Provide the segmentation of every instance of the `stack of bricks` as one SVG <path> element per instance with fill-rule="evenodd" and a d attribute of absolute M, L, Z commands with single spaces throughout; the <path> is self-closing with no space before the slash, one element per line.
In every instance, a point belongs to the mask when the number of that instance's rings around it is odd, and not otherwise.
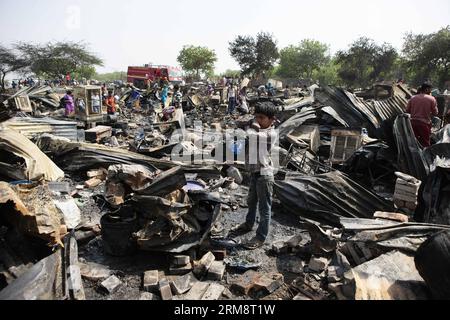
<path fill-rule="evenodd" d="M 396 174 L 398 178 L 396 184 L 394 196 L 394 201 L 395 205 L 399 208 L 405 208 L 411 210 L 415 210 L 418 205 L 418 197 L 419 189 L 421 185 L 421 181 L 418 180 L 414 177 L 399 173 Z"/>

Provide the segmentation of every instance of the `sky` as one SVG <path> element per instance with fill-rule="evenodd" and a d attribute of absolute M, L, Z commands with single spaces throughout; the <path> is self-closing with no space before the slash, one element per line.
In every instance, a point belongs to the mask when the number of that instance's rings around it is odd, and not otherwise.
<path fill-rule="evenodd" d="M 220 73 L 228 69 L 240 69 L 227 50 L 230 42 L 238 35 L 255 35 L 261 31 L 271 32 L 277 40 L 279 49 L 307 38 L 318 40 L 329 45 L 331 54 L 346 48 L 359 36 L 367 36 L 379 43 L 388 42 L 400 50 L 405 33 L 432 33 L 450 24 L 450 0 L 379 0 L 375 1 L 359 0 L 233 0 L 222 1 L 200 0 L 41 0 L 0 0 L 0 44 L 7 45 L 19 41 L 38 43 L 53 41 L 83 41 L 89 45 L 89 49 L 104 60 L 104 67 L 97 68 L 99 72 L 126 71 L 128 66 L 150 64 L 178 65 L 176 58 L 184 45 L 200 45 L 215 50 L 217 55 L 216 72 Z"/>

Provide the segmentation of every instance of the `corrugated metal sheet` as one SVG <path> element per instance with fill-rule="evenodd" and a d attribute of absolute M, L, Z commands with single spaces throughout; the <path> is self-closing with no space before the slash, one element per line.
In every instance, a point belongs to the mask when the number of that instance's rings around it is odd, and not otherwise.
<path fill-rule="evenodd" d="M 414 135 L 409 114 L 403 114 L 398 116 L 394 124 L 394 135 L 397 143 L 398 153 L 398 165 L 401 172 L 411 175 L 423 181 L 429 173 L 429 166 L 422 150 Z"/>
<path fill-rule="evenodd" d="M 284 208 L 294 214 L 319 222 L 339 227 L 340 226 L 339 217 L 358 218 L 372 218 L 375 211 L 393 212 L 394 208 L 393 203 L 385 200 L 361 186 L 340 172 L 332 172 L 314 176 L 307 176 L 295 175 L 287 177 L 285 181 L 275 181 L 275 192 L 277 196 Z"/>
<path fill-rule="evenodd" d="M 57 120 L 50 118 L 41 118 L 19 117 L 15 117 L 5 122 L 4 125 L 9 128 L 13 129 L 21 133 L 27 137 L 32 138 L 37 135 L 48 133 L 56 136 L 61 137 L 67 138 L 73 141 L 77 141 L 77 122 L 63 121 Z"/>
<path fill-rule="evenodd" d="M 405 112 L 407 104 L 407 100 L 399 95 L 396 95 L 388 99 L 382 100 L 375 100 L 367 101 L 347 91 L 333 87 L 325 87 L 320 91 L 316 91 L 316 100 L 322 104 L 333 108 L 339 116 L 347 122 L 350 127 L 366 127 L 372 136 L 378 136 L 383 122 L 388 121 L 393 121 L 399 115 Z"/>

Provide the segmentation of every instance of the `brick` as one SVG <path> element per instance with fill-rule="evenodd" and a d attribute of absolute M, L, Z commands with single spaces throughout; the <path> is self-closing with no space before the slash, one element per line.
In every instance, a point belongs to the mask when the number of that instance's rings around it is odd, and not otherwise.
<path fill-rule="evenodd" d="M 197 277 L 201 277 L 206 274 L 209 269 L 214 261 L 215 261 L 215 256 L 210 252 L 209 252 L 203 256 L 199 261 L 194 262 L 194 273 Z"/>
<path fill-rule="evenodd" d="M 140 296 L 139 300 L 160 300 L 160 298 L 156 295 L 152 293 L 147 292 L 143 292 Z"/>
<path fill-rule="evenodd" d="M 172 291 L 175 295 L 179 295 L 184 294 L 190 290 L 196 281 L 196 280 L 192 273 L 188 274 L 180 277 L 178 277 L 173 281 L 170 282 L 171 287 Z"/>
<path fill-rule="evenodd" d="M 397 213 L 379 212 L 375 212 L 374 217 L 374 218 L 378 218 L 396 221 L 403 222 L 409 222 L 409 217 L 403 214 Z"/>
<path fill-rule="evenodd" d="M 396 191 L 393 197 L 395 199 L 401 200 L 409 202 L 417 202 L 417 195 L 409 194 L 399 193 L 401 192 Z"/>
<path fill-rule="evenodd" d="M 211 251 L 215 257 L 215 260 L 218 261 L 223 261 L 227 256 L 227 251 L 225 250 L 214 250 L 212 251 Z"/>
<path fill-rule="evenodd" d="M 223 278 L 225 271 L 226 267 L 224 263 L 221 261 L 214 261 L 208 271 L 207 278 L 207 280 L 217 281 L 221 281 Z"/>
<path fill-rule="evenodd" d="M 256 278 L 252 286 L 250 291 L 254 294 L 262 293 L 264 294 L 268 294 L 272 293 L 279 288 L 284 284 L 284 277 L 282 274 L 276 273 L 270 273 L 268 274 L 263 274 Z"/>
<path fill-rule="evenodd" d="M 153 270 L 151 271 L 147 271 L 144 273 L 143 280 L 143 290 L 149 292 L 157 292 L 159 288 L 159 271 L 157 270 Z"/>
<path fill-rule="evenodd" d="M 85 182 L 85 187 L 88 188 L 94 188 L 101 184 L 102 182 L 103 181 L 97 178 L 93 178 Z"/>
<path fill-rule="evenodd" d="M 404 208 L 405 206 L 405 202 L 401 200 L 397 199 L 394 199 L 394 204 L 399 208 Z"/>
<path fill-rule="evenodd" d="M 272 251 L 276 254 L 284 254 L 288 253 L 289 249 L 289 247 L 287 246 L 285 241 L 277 241 L 272 244 Z"/>
<path fill-rule="evenodd" d="M 188 273 L 192 271 L 192 266 L 190 262 L 188 265 L 182 266 L 181 267 L 173 265 L 173 264 L 170 266 L 169 271 L 171 275 L 185 275 Z"/>
<path fill-rule="evenodd" d="M 177 255 L 179 256 L 174 256 L 172 259 L 172 265 L 179 267 L 182 267 L 187 265 L 190 264 L 190 257 L 185 255 Z"/>
<path fill-rule="evenodd" d="M 415 210 L 417 208 L 418 204 L 417 202 L 405 202 L 405 206 L 403 206 L 407 209 L 411 210 Z"/>
<path fill-rule="evenodd" d="M 314 272 L 319 272 L 319 273 L 325 270 L 327 267 L 329 263 L 329 260 L 325 258 L 323 258 L 311 257 L 311 258 L 308 265 L 309 269 Z"/>
<path fill-rule="evenodd" d="M 172 300 L 173 297 L 169 281 L 167 279 L 163 279 L 159 281 L 159 289 L 162 301 L 163 300 Z"/>
<path fill-rule="evenodd" d="M 249 292 L 254 282 L 259 275 L 256 271 L 250 270 L 249 270 L 232 282 L 230 287 L 231 291 L 239 295 L 248 295 Z"/>
<path fill-rule="evenodd" d="M 207 289 L 208 289 L 209 285 L 208 283 L 200 282 L 196 282 L 187 294 L 185 295 L 184 300 L 201 300 Z"/>
<path fill-rule="evenodd" d="M 107 173 L 105 170 L 100 169 L 98 170 L 91 170 L 87 172 L 87 177 L 92 178 L 100 178 L 98 179 L 102 180 L 106 179 Z"/>
<path fill-rule="evenodd" d="M 221 297 L 223 292 L 224 292 L 225 288 L 223 285 L 212 283 L 212 285 L 211 283 L 202 297 L 202 300 L 206 300 L 210 301 L 213 300 L 217 300 Z"/>
<path fill-rule="evenodd" d="M 102 288 L 103 288 L 110 294 L 114 293 L 119 288 L 122 283 L 116 276 L 112 276 L 102 282 L 101 284 Z"/>
<path fill-rule="evenodd" d="M 231 300 L 232 298 L 233 300 L 233 295 L 229 289 L 225 288 L 225 289 L 222 294 L 223 296 L 224 297 Z"/>

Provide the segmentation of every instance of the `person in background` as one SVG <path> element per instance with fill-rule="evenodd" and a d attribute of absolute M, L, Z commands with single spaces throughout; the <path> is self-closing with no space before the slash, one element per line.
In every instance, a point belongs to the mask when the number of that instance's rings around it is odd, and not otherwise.
<path fill-rule="evenodd" d="M 64 100 L 65 112 L 65 116 L 67 117 L 71 116 L 74 112 L 75 111 L 74 100 L 73 96 L 72 91 L 68 90 L 66 93 L 66 94 L 63 99 Z"/>
<path fill-rule="evenodd" d="M 163 86 L 161 92 L 161 96 L 162 108 L 164 109 L 166 106 L 167 100 L 168 98 L 169 88 L 168 84 L 165 83 L 167 82 L 163 82 Z"/>
<path fill-rule="evenodd" d="M 270 232 L 272 200 L 274 180 L 274 170 L 271 155 L 271 151 L 274 146 L 277 139 L 277 134 L 273 127 L 277 110 L 273 104 L 264 103 L 256 105 L 255 114 L 255 119 L 251 127 L 247 132 L 249 139 L 254 142 L 248 145 L 258 146 L 256 150 L 247 150 L 247 159 L 252 159 L 251 155 L 256 155 L 256 163 L 251 163 L 250 160 L 246 161 L 250 174 L 251 172 L 248 200 L 248 213 L 246 217 L 246 222 L 231 229 L 231 235 L 251 232 L 256 221 L 256 215 L 259 207 L 260 222 L 255 237 L 245 244 L 243 247 L 249 250 L 254 250 L 263 246 Z M 266 148 L 261 146 L 268 146 Z"/>
<path fill-rule="evenodd" d="M 274 88 L 272 84 L 272 83 L 269 82 L 267 85 L 267 92 L 269 97 L 270 97 L 274 96 L 275 92 L 274 93 Z"/>
<path fill-rule="evenodd" d="M 101 101 L 100 94 L 98 91 L 94 91 L 92 95 L 91 94 L 91 99 L 92 109 L 94 113 L 101 113 Z"/>
<path fill-rule="evenodd" d="M 176 108 L 180 108 L 182 105 L 182 99 L 183 95 L 180 90 L 180 86 L 179 85 L 175 85 L 174 88 L 174 92 L 173 96 L 172 105 L 176 107 Z"/>
<path fill-rule="evenodd" d="M 249 112 L 248 104 L 247 99 L 247 87 L 244 87 L 240 90 L 239 95 L 239 104 L 238 109 L 240 112 L 244 114 L 248 114 Z"/>
<path fill-rule="evenodd" d="M 227 98 L 228 96 L 228 110 L 227 114 L 231 114 L 235 111 L 237 94 L 237 89 L 235 85 L 234 84 L 230 84 L 228 91 Z"/>
<path fill-rule="evenodd" d="M 432 116 L 437 116 L 439 112 L 437 106 L 437 102 L 435 98 L 431 95 L 432 87 L 429 83 L 424 83 L 421 88 L 421 92 L 418 94 L 412 97 L 408 103 L 406 112 L 411 115 L 411 122 L 414 133 L 416 138 L 419 142 L 424 148 L 429 147 L 431 144 L 430 136 L 431 137 L 432 122 L 431 120 Z"/>
<path fill-rule="evenodd" d="M 17 86 L 17 84 L 13 79 L 12 84 L 13 91 L 14 90 L 16 90 Z"/>
<path fill-rule="evenodd" d="M 84 113 L 86 110 L 86 104 L 84 100 L 85 99 L 77 99 L 77 104 L 78 110 L 79 110 Z"/>
<path fill-rule="evenodd" d="M 284 93 L 284 99 L 290 99 L 290 94 L 289 85 L 286 85 Z"/>
<path fill-rule="evenodd" d="M 107 111 L 108 115 L 114 115 L 116 112 L 116 107 L 115 98 L 112 90 L 108 90 L 108 95 L 105 101 L 105 103 L 107 107 Z"/>

